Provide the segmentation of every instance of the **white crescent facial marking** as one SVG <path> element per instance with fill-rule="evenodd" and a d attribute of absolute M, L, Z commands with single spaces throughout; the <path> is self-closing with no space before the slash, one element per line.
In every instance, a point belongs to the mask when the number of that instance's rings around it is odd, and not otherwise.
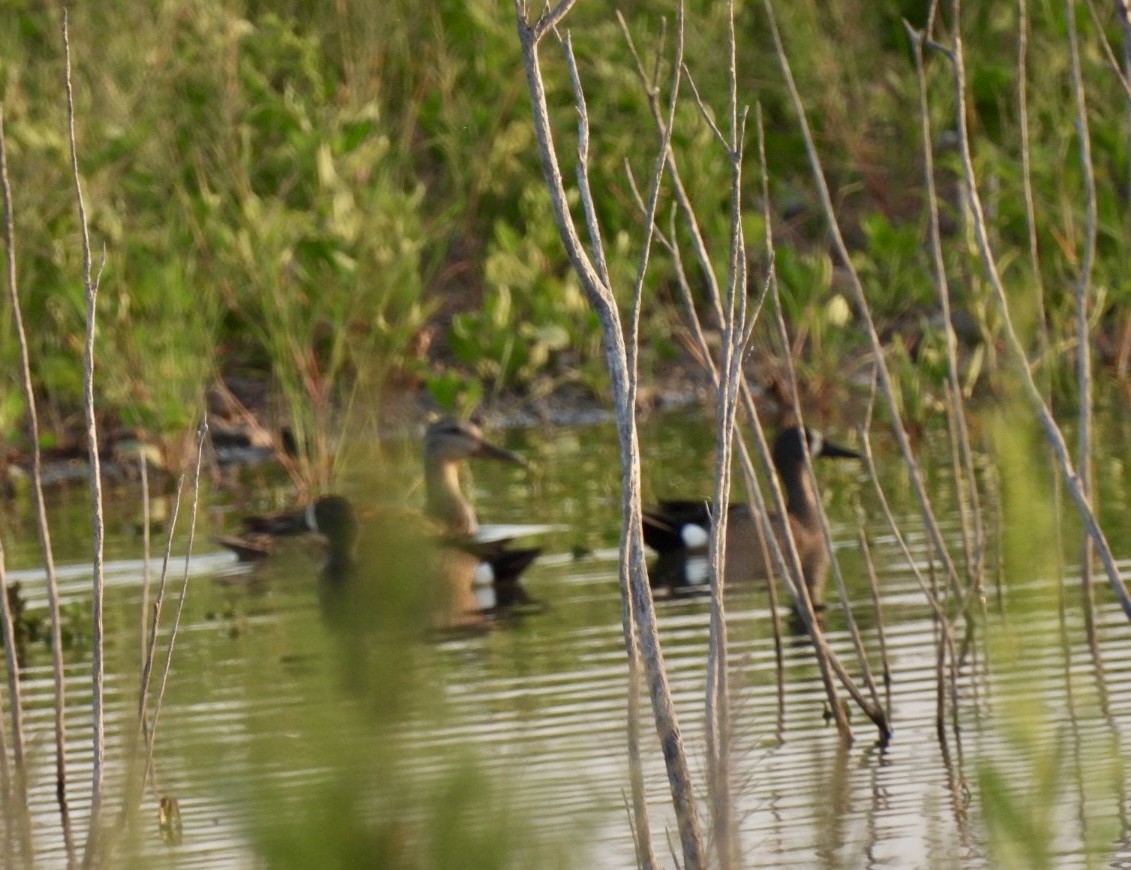
<path fill-rule="evenodd" d="M 823 437 L 819 432 L 811 431 L 809 435 L 810 458 L 814 458 L 820 456 L 823 451 Z"/>
<path fill-rule="evenodd" d="M 688 523 L 680 528 L 680 536 L 685 546 L 689 549 L 699 549 L 703 548 L 707 545 L 709 538 L 709 530 L 693 523 Z"/>
<path fill-rule="evenodd" d="M 308 529 L 314 532 L 320 532 L 316 517 L 315 504 L 311 502 L 305 509 L 304 513 L 305 523 Z"/>

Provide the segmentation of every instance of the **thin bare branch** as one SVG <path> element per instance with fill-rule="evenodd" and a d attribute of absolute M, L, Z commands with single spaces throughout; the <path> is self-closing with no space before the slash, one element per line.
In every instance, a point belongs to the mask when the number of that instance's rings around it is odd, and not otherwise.
<path fill-rule="evenodd" d="M 4 790 L 8 809 L 17 814 L 25 862 L 34 862 L 33 844 L 31 840 L 23 727 L 23 714 L 19 678 L 19 665 L 4 562 L 3 546 L 0 542 L 0 616 L 3 620 L 4 648 L 11 718 L 13 759 L 15 770 L 15 783 L 9 783 L 6 752 L 3 759 L 5 778 Z M 24 393 L 29 409 L 33 440 L 33 471 L 41 533 L 41 544 L 46 543 L 46 552 L 50 551 L 40 473 L 40 455 L 38 447 L 38 433 L 26 335 L 19 303 L 15 243 L 15 224 L 7 161 L 7 148 L 4 124 L 4 107 L 0 102 L 0 172 L 4 209 L 4 234 L 7 257 L 7 280 L 14 324 L 20 343 Z M 54 580 L 53 562 L 49 562 L 49 579 Z M 9 800 L 16 800 L 14 808 Z"/>
<path fill-rule="evenodd" d="M 199 510 L 200 487 L 199 485 L 204 443 L 207 439 L 208 429 L 206 417 L 198 429 L 196 458 L 193 483 L 193 498 L 180 595 L 170 631 L 162 676 L 153 713 L 153 720 L 148 730 L 146 752 L 145 773 L 142 782 L 148 779 L 152 766 L 158 720 L 168 681 L 173 655 L 189 584 L 191 559 Z"/>
<path fill-rule="evenodd" d="M 38 536 L 45 571 L 47 595 L 51 626 L 52 669 L 54 682 L 54 725 L 56 794 L 60 812 L 62 830 L 69 863 L 73 865 L 75 858 L 66 793 L 66 758 L 65 689 L 61 617 L 57 578 L 43 490 L 42 463 L 37 407 L 31 371 L 29 347 L 19 299 L 15 242 L 15 223 L 7 164 L 7 150 L 3 127 L 3 112 L 0 106 L 0 176 L 2 180 L 5 211 L 5 242 L 7 250 L 7 279 L 13 324 L 19 344 L 21 381 L 25 402 L 32 462 L 32 495 L 35 508 Z M 13 708 L 13 728 L 19 722 L 17 706 Z M 18 748 L 22 745 L 18 738 L 14 740 Z M 6 589 L 0 589 L 6 600 Z M 13 704 L 18 704 L 18 697 L 14 697 Z"/>
<path fill-rule="evenodd" d="M 700 867 L 705 864 L 703 838 L 682 736 L 672 700 L 659 642 L 654 605 L 647 576 L 641 520 L 639 448 L 634 404 L 635 374 L 631 367 L 615 296 L 600 276 L 585 251 L 570 214 L 556 153 L 537 48 L 540 32 L 526 23 L 524 0 L 515 0 L 517 27 L 530 97 L 536 144 L 555 220 L 567 253 L 589 301 L 601 323 L 621 459 L 622 502 L 619 573 L 625 618 L 632 618 L 646 672 L 656 728 L 665 761 L 686 867 Z M 631 656 L 632 631 L 626 628 L 626 645 Z"/>
<path fill-rule="evenodd" d="M 98 278 L 93 274 L 88 224 L 79 171 L 74 124 L 75 116 L 67 12 L 64 8 L 62 27 L 64 50 L 68 140 L 82 246 L 83 284 L 86 301 L 86 333 L 83 358 L 83 400 L 89 459 L 89 484 L 91 505 L 93 582 L 92 595 L 92 773 L 90 818 L 83 862 L 85 868 L 99 864 L 101 812 L 104 787 L 104 759 L 105 753 L 103 628 L 104 572 L 103 558 L 104 526 L 102 507 L 101 473 L 94 393 L 95 330 L 97 307 Z"/>
<path fill-rule="evenodd" d="M 1025 397 L 1036 413 L 1047 440 L 1053 449 L 1059 472 L 1082 520 L 1085 529 L 1095 545 L 1113 592 L 1126 616 L 1131 620 L 1131 601 L 1110 547 L 1097 519 L 1060 429 L 1034 378 L 1021 341 L 1013 322 L 1005 288 L 1000 276 L 989 239 L 987 226 L 977 186 L 966 119 L 966 78 L 960 32 L 955 31 L 954 50 L 939 49 L 952 63 L 961 164 L 969 197 L 974 233 L 985 274 L 991 288 L 1001 316 L 1006 344 L 1021 380 Z"/>
<path fill-rule="evenodd" d="M 849 279 L 849 284 L 857 313 L 872 349 L 879 386 L 890 416 L 894 435 L 912 484 L 926 528 L 942 560 L 948 580 L 957 597 L 961 599 L 961 586 L 944 537 L 937 521 L 916 459 L 902 421 L 902 417 L 885 359 L 884 350 L 869 309 L 861 280 L 854 266 L 838 222 L 832 198 L 806 116 L 804 105 L 796 85 L 770 0 L 763 0 L 780 68 L 800 127 L 811 169 L 835 249 Z"/>
<path fill-rule="evenodd" d="M 1090 328 L 1089 323 L 1091 307 L 1090 290 L 1096 247 L 1098 215 L 1085 89 L 1080 62 L 1074 2 L 1065 0 L 1065 10 L 1073 97 L 1076 113 L 1075 123 L 1079 148 L 1086 221 L 1083 244 L 1074 290 L 1077 351 L 1076 360 L 1078 401 L 1076 462 L 1083 495 L 1090 500 L 1094 498 L 1092 454 L 1093 396 Z M 1094 614 L 1093 572 L 1094 552 L 1091 540 L 1086 534 L 1081 542 L 1081 584 L 1084 600 L 1086 625 L 1089 642 L 1097 649 Z"/>

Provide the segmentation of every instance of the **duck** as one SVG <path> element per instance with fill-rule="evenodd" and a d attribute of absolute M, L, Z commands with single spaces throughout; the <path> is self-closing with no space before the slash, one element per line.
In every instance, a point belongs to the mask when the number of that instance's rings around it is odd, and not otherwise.
<path fill-rule="evenodd" d="M 818 605 L 822 602 L 829 566 L 829 559 L 820 524 L 820 508 L 805 467 L 806 454 L 812 459 L 825 458 L 862 459 L 861 454 L 831 442 L 815 429 L 791 425 L 780 432 L 772 443 L 771 456 L 786 501 L 786 512 L 811 600 Z M 653 568 L 653 583 L 670 585 L 676 592 L 708 582 L 703 558 L 706 554 L 711 518 L 711 504 L 705 500 L 664 500 L 655 508 L 643 512 L 643 534 L 645 543 L 660 556 Z M 726 579 L 728 583 L 767 578 L 767 545 L 764 541 L 762 527 L 748 504 L 732 502 L 728 513 Z M 771 513 L 770 521 L 784 555 L 786 551 L 780 517 Z"/>
<path fill-rule="evenodd" d="M 434 603 L 439 623 L 459 625 L 485 616 L 540 606 L 526 591 L 520 577 L 541 553 L 539 547 L 511 548 L 513 539 L 554 529 L 549 525 L 480 525 L 473 507 L 463 494 L 459 474 L 463 461 L 478 458 L 526 465 L 520 456 L 490 443 L 475 424 L 444 417 L 427 427 L 423 443 L 426 500 L 423 514 L 391 508 L 378 512 L 366 529 L 376 561 L 407 563 L 404 567 L 419 574 L 432 573 L 440 578 L 439 601 Z M 323 495 L 300 509 L 244 519 L 244 534 L 216 539 L 244 561 L 263 559 L 273 551 L 278 538 L 312 531 L 326 540 L 326 556 L 322 571 L 324 595 L 335 596 L 352 586 L 358 563 L 359 525 L 356 510 L 345 495 Z"/>

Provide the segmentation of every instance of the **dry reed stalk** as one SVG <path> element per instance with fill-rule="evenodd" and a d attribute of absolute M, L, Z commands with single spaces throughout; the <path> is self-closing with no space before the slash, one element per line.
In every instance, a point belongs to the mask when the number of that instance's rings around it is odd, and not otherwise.
<path fill-rule="evenodd" d="M 881 742 L 886 743 L 891 737 L 891 726 L 880 700 L 863 642 L 850 606 L 849 598 L 833 545 L 831 532 L 820 494 L 819 484 L 813 469 L 811 458 L 806 450 L 803 456 L 810 485 L 816 497 L 815 502 L 819 507 L 816 514 L 845 617 L 853 642 L 863 680 L 871 696 L 871 705 L 861 702 L 861 707 L 879 729 Z M 776 280 L 772 280 L 774 299 L 774 311 L 779 340 L 782 344 L 793 413 L 799 426 L 804 424 L 798 397 L 799 393 L 792 356 L 788 351 L 788 336 Z M 789 528 L 789 523 L 782 523 L 785 528 Z"/>
<path fill-rule="evenodd" d="M 146 758 L 143 781 L 147 780 L 152 770 L 155 741 L 158 721 L 171 667 L 172 659 L 188 589 L 192 554 L 199 508 L 200 489 L 199 485 L 204 445 L 207 439 L 208 429 L 206 417 L 198 428 L 196 461 L 194 466 L 193 497 L 181 590 L 168 641 L 161 680 L 153 713 L 153 720 L 148 729 L 146 744 Z"/>
<path fill-rule="evenodd" d="M 74 865 L 75 857 L 66 792 L 66 760 L 65 689 L 60 602 L 50 533 L 43 491 L 42 462 L 37 408 L 31 372 L 29 347 L 23 322 L 18 289 L 12 197 L 7 167 L 7 148 L 3 128 L 3 112 L 0 106 L 0 169 L 5 207 L 5 242 L 7 250 L 7 276 L 13 323 L 20 349 L 20 373 L 26 408 L 32 463 L 32 491 L 40 547 L 46 578 L 46 587 L 51 626 L 52 669 L 54 686 L 55 791 L 60 813 L 61 826 L 69 864 Z M 23 752 L 22 737 L 14 736 L 15 748 L 22 764 Z M 18 708 L 13 709 L 13 728 L 19 724 Z M 0 589 L 5 598 L 6 607 L 6 589 Z"/>
<path fill-rule="evenodd" d="M 1084 239 L 1074 291 L 1077 354 L 1076 358 L 1078 399 L 1076 464 L 1083 496 L 1091 502 L 1095 497 L 1093 460 L 1092 456 L 1093 402 L 1090 313 L 1091 278 L 1095 259 L 1098 220 L 1094 170 L 1092 160 L 1085 87 L 1081 67 L 1073 0 L 1065 0 L 1066 30 L 1069 52 L 1073 100 L 1076 115 L 1075 126 L 1078 140 L 1085 208 Z M 1084 534 L 1081 543 L 1081 587 L 1084 601 L 1086 633 L 1094 654 L 1098 658 L 1093 581 L 1094 547 L 1090 538 Z"/>
<path fill-rule="evenodd" d="M 763 526 L 763 546 L 770 546 L 772 559 L 765 559 L 772 575 L 768 579 L 772 585 L 774 572 L 785 578 L 797 611 L 801 613 L 814 640 L 814 650 L 824 685 L 842 740 L 851 741 L 851 730 L 842 706 L 837 698 L 833 672 L 844 682 L 849 692 L 872 719 L 876 711 L 870 709 L 825 641 L 811 604 L 805 605 L 809 593 L 793 577 L 800 577 L 800 561 L 788 529 L 794 574 L 790 573 L 773 533 L 746 446 L 739 441 L 739 456 L 747 493 Z M 674 154 L 669 148 L 667 154 L 669 180 L 677 207 L 682 217 L 717 319 L 721 323 L 724 317 L 719 284 L 692 205 L 680 177 Z M 717 390 L 720 380 L 696 311 L 690 287 L 675 240 L 674 224 L 668 237 L 656 229 L 656 237 L 672 256 L 677 278 L 700 356 Z M 778 486 L 761 424 L 748 385 L 743 377 L 740 389 L 745 416 L 758 435 L 761 462 L 774 490 L 778 510 L 784 512 L 784 500 Z M 622 26 L 647 93 L 654 120 L 662 126 L 655 96 L 623 21 Z M 689 74 L 685 77 L 691 88 L 702 118 L 725 148 L 726 139 L 714 123 Z M 764 146 L 759 114 L 759 143 L 764 191 L 768 187 Z M 643 214 L 643 202 L 629 172 L 629 182 Z M 748 319 L 747 341 L 757 319 L 757 310 Z M 775 621 L 775 635 L 778 639 L 779 663 L 781 658 L 780 635 Z M 772 265 L 772 238 L 766 237 Z"/>
<path fill-rule="evenodd" d="M 1023 345 L 1013 323 L 1011 311 L 991 245 L 972 160 L 966 114 L 966 78 L 961 36 L 956 29 L 952 50 L 934 42 L 926 43 L 948 59 L 952 67 L 959 152 L 975 238 L 985 274 L 1001 316 L 1006 346 L 1020 376 L 1025 397 L 1037 415 L 1046 439 L 1052 448 L 1056 466 L 1073 501 L 1087 534 L 1094 543 L 1114 594 L 1126 616 L 1131 620 L 1131 601 L 1114 558 L 1071 457 L 1063 435 L 1037 385 Z M 954 1 L 954 20 L 959 21 L 960 5 Z"/>
<path fill-rule="evenodd" d="M 720 359 L 720 400 L 716 405 L 716 446 L 713 501 L 714 511 L 708 543 L 711 591 L 708 662 L 705 711 L 708 742 L 708 766 L 717 861 L 723 869 L 741 864 L 738 833 L 731 793 L 731 725 L 728 672 L 728 643 L 725 608 L 726 542 L 732 459 L 743 359 L 750 335 L 746 295 L 746 251 L 742 228 L 742 159 L 746 112 L 738 110 L 734 0 L 728 4 L 728 129 L 725 146 L 731 173 L 730 240 Z M 661 156 L 667 163 L 667 148 Z M 679 29 L 682 34 L 682 15 Z"/>
<path fill-rule="evenodd" d="M 706 865 L 705 847 L 683 741 L 666 674 L 646 567 L 641 524 L 639 447 L 635 415 L 636 378 L 635 351 L 628 351 L 617 302 L 610 283 L 601 277 L 602 241 L 590 218 L 591 243 L 598 254 L 595 258 L 586 251 L 571 215 L 557 157 L 541 71 L 538 46 L 543 38 L 556 29 L 577 0 L 566 0 L 546 9 L 533 23 L 528 20 L 525 0 L 515 0 L 516 23 L 530 98 L 538 152 L 560 236 L 588 300 L 601 323 L 621 458 L 622 499 L 619 573 L 623 600 L 631 600 L 631 612 L 646 676 L 657 732 L 665 761 L 679 831 L 684 867 L 697 868 Z M 575 88 L 575 106 L 578 112 L 578 144 L 588 142 L 588 119 L 568 39 L 560 40 Z M 649 200 L 654 210 L 667 151 L 666 145 L 659 150 Z M 588 165 L 579 160 L 577 169 L 583 201 L 588 196 Z M 646 267 L 653 221 L 649 223 L 641 254 L 641 268 Z M 650 849 L 638 859 L 653 865 L 655 860 Z M 632 637 L 626 637 L 627 653 L 632 654 Z"/>
<path fill-rule="evenodd" d="M 884 688 L 884 708 L 889 720 L 891 716 L 892 684 L 892 672 L 887 651 L 885 624 L 878 578 L 867 534 L 861 521 L 858 531 L 858 543 L 865 562 L 869 583 L 869 588 L 876 625 L 878 652 L 881 664 L 881 672 Z"/>
<path fill-rule="evenodd" d="M 957 596 L 962 597 L 956 570 L 938 523 L 917 462 L 904 426 L 884 356 L 884 350 L 870 312 L 861 280 L 855 268 L 842 233 L 820 159 L 805 112 L 805 107 L 796 85 L 770 0 L 763 0 L 778 61 L 805 146 L 806 153 L 835 251 L 847 274 L 854 305 L 872 349 L 878 383 L 891 419 L 893 434 L 908 472 L 926 529 L 939 554 L 945 568 L 948 581 Z"/>
<path fill-rule="evenodd" d="M 145 732 L 147 728 L 148 697 L 152 671 L 156 656 L 157 634 L 167 586 L 169 567 L 173 542 L 185 480 L 185 473 L 179 476 L 173 503 L 172 512 L 169 518 L 161 569 L 158 579 L 157 589 L 150 610 L 146 648 L 143 657 L 138 700 L 138 723 L 139 731 Z M 144 737 L 148 742 L 148 733 Z"/>
<path fill-rule="evenodd" d="M 86 330 L 83 355 L 83 402 L 89 460 L 89 481 L 92 533 L 92 702 L 92 773 L 90 815 L 83 859 L 84 868 L 99 864 L 101 813 L 104 789 L 105 724 L 104 717 L 104 644 L 103 629 L 104 573 L 103 555 L 104 533 L 100 463 L 94 393 L 96 303 L 100 275 L 94 276 L 87 218 L 78 164 L 74 124 L 74 106 L 67 11 L 64 7 L 62 22 L 69 154 L 74 186 L 82 251 L 82 276 L 86 306 Z"/>
<path fill-rule="evenodd" d="M 629 756 L 630 784 L 633 801 L 634 845 L 639 867 L 656 867 L 640 751 L 640 692 L 643 666 L 635 602 L 631 592 L 628 574 L 621 570 L 622 624 L 628 662 L 627 738 L 626 747 Z M 578 134 L 576 179 L 580 189 L 591 255 L 598 278 L 607 286 L 611 286 L 599 223 L 588 180 L 589 123 L 579 123 Z M 632 315 L 630 320 L 629 337 L 625 339 L 628 382 L 635 393 L 636 363 L 635 357 L 642 275 L 634 289 Z M 584 114 L 584 93 L 568 32 L 560 39 L 566 60 L 575 101 Z"/>
<path fill-rule="evenodd" d="M 954 397 L 953 403 L 947 403 L 948 431 L 952 444 L 956 497 L 963 537 L 967 582 L 980 589 L 984 585 L 978 554 L 983 546 L 985 536 L 973 466 L 969 430 L 962 401 L 963 391 L 958 364 L 956 340 L 953 324 L 949 284 L 947 278 L 939 216 L 939 199 L 935 183 L 934 138 L 930 122 L 926 75 L 924 71 L 922 43 L 905 20 L 904 26 L 913 50 L 917 82 L 920 129 L 922 141 L 923 173 L 929 221 L 929 247 L 932 264 L 932 276 L 943 319 L 947 367 L 947 389 Z M 934 21 L 937 5 L 933 3 L 930 20 Z"/>
<path fill-rule="evenodd" d="M 50 558 L 50 539 L 47 527 L 45 504 L 43 498 L 37 423 L 27 341 L 19 301 L 15 244 L 15 223 L 7 161 L 7 146 L 4 125 L 4 108 L 0 102 L 0 178 L 4 207 L 4 236 L 7 255 L 7 278 L 13 323 L 20 342 L 22 382 L 28 409 L 30 433 L 33 446 L 33 479 L 41 546 L 47 554 L 49 601 L 52 601 L 53 649 L 58 648 L 60 655 L 56 670 L 58 688 L 62 683 L 61 646 L 58 642 L 58 609 L 53 562 Z M 14 779 L 9 776 L 7 750 L 3 752 L 3 785 L 8 817 L 15 819 L 19 828 L 23 855 L 26 863 L 34 863 L 34 852 L 30 829 L 22 704 L 19 682 L 19 665 L 4 563 L 3 545 L 0 541 L 0 617 L 3 621 L 5 662 L 10 701 Z M 57 768 L 58 782 L 65 782 L 65 772 Z M 57 709 L 56 727 L 61 727 L 61 709 Z M 56 762 L 62 764 L 61 747 Z"/>
<path fill-rule="evenodd" d="M 5 818 L 14 824 L 5 825 L 5 850 L 8 856 L 12 855 L 13 826 L 18 834 L 23 864 L 28 867 L 35 863 L 34 842 L 32 837 L 28 796 L 23 717 L 19 679 L 19 665 L 14 626 L 8 592 L 3 544 L 0 540 L 0 626 L 4 633 L 4 649 L 8 694 L 11 701 L 12 737 L 14 776 L 9 766 L 6 733 L 7 726 L 3 719 L 3 709 L 0 705 L 0 784 Z"/>
<path fill-rule="evenodd" d="M 139 449 L 138 456 L 142 495 L 143 569 L 140 610 L 140 668 L 144 669 L 147 644 L 149 633 L 149 606 L 151 575 L 150 565 L 151 553 L 151 508 L 147 464 L 144 449 Z"/>
<path fill-rule="evenodd" d="M 1018 50 L 1017 54 L 1018 86 L 1017 102 L 1022 170 L 1021 181 L 1025 211 L 1030 274 L 1034 287 L 1034 303 L 1040 371 L 1045 374 L 1040 385 L 1046 401 L 1050 401 L 1052 396 L 1051 347 L 1045 301 L 1045 290 L 1040 262 L 1035 200 L 1033 191 L 1028 102 L 1028 51 L 1029 21 L 1027 0 L 1018 0 Z M 1053 524 L 1054 546 L 1057 561 L 1055 576 L 1058 592 L 1058 607 L 1062 621 L 1067 617 L 1064 582 L 1062 525 L 1059 521 Z M 1050 489 L 1051 515 L 1059 518 L 1062 514 L 1062 494 L 1059 480 L 1053 479 Z M 1119 72 L 1112 56 L 1113 67 Z M 1105 39 L 1104 46 L 1110 51 Z"/>
<path fill-rule="evenodd" d="M 937 678 L 940 685 L 936 718 L 936 723 L 941 735 L 945 719 L 944 665 L 945 659 L 942 652 L 944 648 L 953 650 L 953 628 L 945 609 L 936 592 L 920 570 L 891 509 L 877 472 L 870 440 L 864 428 L 862 442 L 862 450 L 869 476 L 872 481 L 878 503 L 891 532 L 932 611 L 942 639 L 938 646 L 939 653 Z M 953 682 L 951 687 L 953 698 L 953 707 L 957 709 L 957 683 Z M 871 417 L 871 400 L 867 416 Z"/>
<path fill-rule="evenodd" d="M 17 811 L 13 804 L 15 797 L 10 765 L 8 759 L 7 739 L 6 735 L 7 725 L 1 694 L 0 695 L 0 807 L 5 819 L 12 820 L 17 818 L 17 812 L 23 813 L 22 809 Z M 3 837 L 3 856 L 4 866 L 15 866 L 16 857 L 12 824 L 4 826 Z M 2 553 L 2 545 L 0 545 L 0 575 L 3 574 Z M 1 583 L 4 577 L 0 576 Z M 30 863 L 30 859 L 26 863 Z"/>

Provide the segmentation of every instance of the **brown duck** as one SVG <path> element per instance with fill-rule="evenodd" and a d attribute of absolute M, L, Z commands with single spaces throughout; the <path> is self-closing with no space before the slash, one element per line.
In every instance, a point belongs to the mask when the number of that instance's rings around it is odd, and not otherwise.
<path fill-rule="evenodd" d="M 786 503 L 788 520 L 797 549 L 805 582 L 815 603 L 822 600 L 829 562 L 819 520 L 819 506 L 805 467 L 806 451 L 810 458 L 862 458 L 858 453 L 827 441 L 818 431 L 794 426 L 783 430 L 774 440 L 771 453 Z M 645 542 L 660 555 L 659 571 L 654 571 L 654 580 L 662 574 L 667 582 L 673 577 L 673 565 L 679 568 L 682 586 L 705 582 L 705 570 L 694 572 L 688 559 L 705 555 L 710 527 L 710 504 L 705 501 L 673 500 L 660 502 L 659 507 L 643 513 L 643 531 Z M 728 516 L 726 575 L 728 583 L 768 577 L 766 556 L 770 545 L 763 539 L 763 526 L 757 522 L 749 505 L 739 503 L 730 505 Z M 780 519 L 775 513 L 770 519 L 783 553 L 787 553 Z"/>
<path fill-rule="evenodd" d="M 507 546 L 513 538 L 549 530 L 548 526 L 480 526 L 473 508 L 461 492 L 459 466 L 468 459 L 481 458 L 524 464 L 520 456 L 488 443 L 477 426 L 446 417 L 429 426 L 424 436 L 424 454 L 426 504 L 424 516 L 397 510 L 383 511 L 374 522 L 374 564 L 380 561 L 383 551 L 387 561 L 398 561 L 397 571 L 415 574 L 434 591 L 435 621 L 443 625 L 460 625 L 480 618 L 485 614 L 533 603 L 521 583 L 521 574 L 541 552 L 539 548 L 512 549 Z M 325 495 L 302 509 L 244 519 L 245 534 L 217 539 L 244 560 L 268 556 L 277 537 L 315 531 L 326 539 L 326 560 L 323 570 L 324 592 L 332 596 L 349 587 L 357 571 L 358 521 L 351 501 L 340 495 Z"/>

